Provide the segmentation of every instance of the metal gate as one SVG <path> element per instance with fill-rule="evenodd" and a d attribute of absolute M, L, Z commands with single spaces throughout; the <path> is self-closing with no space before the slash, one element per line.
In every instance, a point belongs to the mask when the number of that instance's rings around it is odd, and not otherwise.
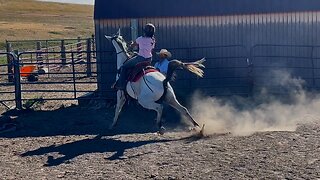
<path fill-rule="evenodd" d="M 15 104 L 17 108 L 21 108 L 22 107 L 20 99 L 20 93 L 15 90 L 19 89 L 20 83 L 20 78 L 16 78 L 14 77 L 19 77 L 19 73 L 15 76 L 14 72 L 19 72 L 19 66 L 16 64 L 20 64 L 16 55 L 12 53 L 0 53 L 0 57 L 1 61 L 0 66 L 0 87 L 1 85 L 0 94 L 0 101 L 1 105 L 2 105 L 9 109 L 10 108 Z"/>
<path fill-rule="evenodd" d="M 25 102 L 29 100 L 37 101 L 54 100 L 75 100 L 89 93 L 96 94 L 97 84 L 96 62 L 92 55 L 93 51 L 77 51 L 75 52 L 65 52 L 62 57 L 60 52 L 24 52 L 17 55 L 13 53 L 2 53 L 2 58 L 6 58 L 8 61 L 0 65 L 1 69 L 1 79 L 0 83 L 1 87 L 0 94 L 0 103 L 10 109 L 14 101 L 16 109 L 22 109 Z M 82 55 L 78 56 L 80 52 Z"/>

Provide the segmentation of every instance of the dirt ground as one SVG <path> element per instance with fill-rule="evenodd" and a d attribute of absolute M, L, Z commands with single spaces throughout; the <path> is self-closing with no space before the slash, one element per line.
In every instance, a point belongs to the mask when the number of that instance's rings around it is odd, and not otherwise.
<path fill-rule="evenodd" d="M 203 138 L 197 137 L 195 133 L 187 130 L 187 126 L 175 119 L 168 120 L 165 124 L 167 131 L 163 136 L 156 134 L 155 121 L 155 113 L 145 110 L 132 103 L 125 108 L 117 126 L 112 132 L 107 129 L 112 120 L 114 107 L 100 107 L 96 106 L 80 107 L 71 102 L 67 103 L 66 107 L 62 107 L 57 103 L 44 104 L 42 110 L 25 112 L 17 116 L 10 116 L 17 125 L 17 130 L 0 134 L 0 165 L 1 179 L 151 179 L 320 179 L 320 124 L 300 125 L 296 131 L 290 132 L 262 132 L 247 136 L 234 136 L 230 134 L 218 134 Z"/>

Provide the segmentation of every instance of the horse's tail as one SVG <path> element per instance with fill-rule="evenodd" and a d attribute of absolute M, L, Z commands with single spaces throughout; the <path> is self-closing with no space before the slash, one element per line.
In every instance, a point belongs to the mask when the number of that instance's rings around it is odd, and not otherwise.
<path fill-rule="evenodd" d="M 203 77 L 204 73 L 202 69 L 199 68 L 204 68 L 206 67 L 202 64 L 205 62 L 205 58 L 203 58 L 194 62 L 184 63 L 178 60 L 171 60 L 168 65 L 167 75 L 164 81 L 163 80 L 164 92 L 160 99 L 155 102 L 161 104 L 165 98 L 165 97 L 167 93 L 168 81 L 169 81 L 173 78 L 174 72 L 177 68 L 182 69 L 184 69 L 190 72 L 191 72 L 199 77 Z"/>
<path fill-rule="evenodd" d="M 206 67 L 202 64 L 205 62 L 205 58 L 203 58 L 194 62 L 184 63 L 178 60 L 171 60 L 169 63 L 168 67 L 167 76 L 164 82 L 167 82 L 171 80 L 175 70 L 178 68 L 186 70 L 193 73 L 194 74 L 199 77 L 203 77 L 204 73 L 202 69 L 200 68 L 204 68 Z"/>

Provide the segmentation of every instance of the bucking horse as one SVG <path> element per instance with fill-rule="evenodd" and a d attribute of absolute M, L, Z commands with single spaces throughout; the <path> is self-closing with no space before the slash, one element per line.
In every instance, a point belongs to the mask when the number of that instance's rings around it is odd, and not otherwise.
<path fill-rule="evenodd" d="M 109 129 L 113 129 L 116 126 L 118 119 L 120 113 L 127 99 L 125 94 L 127 94 L 131 97 L 137 100 L 140 105 L 147 109 L 153 110 L 157 112 L 156 123 L 160 134 L 163 134 L 165 130 L 161 119 L 163 108 L 163 102 L 173 107 L 188 119 L 193 125 L 195 130 L 196 128 L 200 129 L 200 125 L 196 122 L 189 112 L 186 107 L 182 106 L 178 101 L 176 97 L 173 89 L 169 82 L 171 79 L 176 69 L 182 69 L 190 72 L 194 74 L 199 77 L 203 77 L 204 73 L 201 68 L 204 68 L 203 62 L 205 62 L 205 58 L 192 62 L 185 63 L 181 61 L 177 60 L 172 60 L 169 62 L 168 69 L 166 77 L 158 71 L 154 70 L 142 69 L 143 74 L 138 79 L 132 80 L 127 83 L 125 91 L 121 90 L 117 90 L 117 101 L 114 118 L 112 123 Z M 121 35 L 119 30 L 115 35 L 109 36 L 104 36 L 111 41 L 116 51 L 117 57 L 117 66 L 118 72 L 124 63 L 132 58 L 132 53 L 129 52 L 127 44 L 123 37 Z M 116 80 L 120 77 L 117 73 Z"/>

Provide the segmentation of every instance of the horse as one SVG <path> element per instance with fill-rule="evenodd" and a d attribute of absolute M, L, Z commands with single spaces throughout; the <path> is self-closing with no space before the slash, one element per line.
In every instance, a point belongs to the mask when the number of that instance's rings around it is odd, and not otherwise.
<path fill-rule="evenodd" d="M 147 109 L 157 111 L 156 123 L 158 127 L 160 134 L 163 134 L 165 129 L 162 124 L 161 118 L 163 109 L 163 103 L 166 103 L 174 108 L 188 119 L 189 119 L 192 124 L 194 129 L 199 128 L 199 125 L 190 114 L 187 108 L 181 105 L 178 101 L 176 97 L 173 89 L 169 82 L 171 79 L 173 74 L 176 69 L 183 69 L 188 71 L 194 74 L 199 77 L 203 77 L 204 73 L 202 69 L 206 67 L 201 63 L 205 62 L 205 57 L 197 61 L 188 63 L 184 63 L 178 60 L 171 60 L 168 66 L 167 78 L 158 71 L 154 71 L 143 75 L 140 79 L 135 82 L 128 82 L 126 86 L 126 92 L 131 98 L 136 99 L 141 106 Z M 127 61 L 129 61 L 132 56 L 131 52 L 129 52 L 128 47 L 126 42 L 120 33 L 120 28 L 119 31 L 114 35 L 109 36 L 105 35 L 105 36 L 113 45 L 116 51 L 117 57 L 117 66 L 118 72 L 123 64 Z M 126 101 L 125 91 L 121 90 L 117 90 L 117 101 L 114 118 L 112 123 L 109 129 L 113 129 L 116 125 L 121 111 Z M 116 75 L 116 81 L 119 77 L 119 74 Z"/>

